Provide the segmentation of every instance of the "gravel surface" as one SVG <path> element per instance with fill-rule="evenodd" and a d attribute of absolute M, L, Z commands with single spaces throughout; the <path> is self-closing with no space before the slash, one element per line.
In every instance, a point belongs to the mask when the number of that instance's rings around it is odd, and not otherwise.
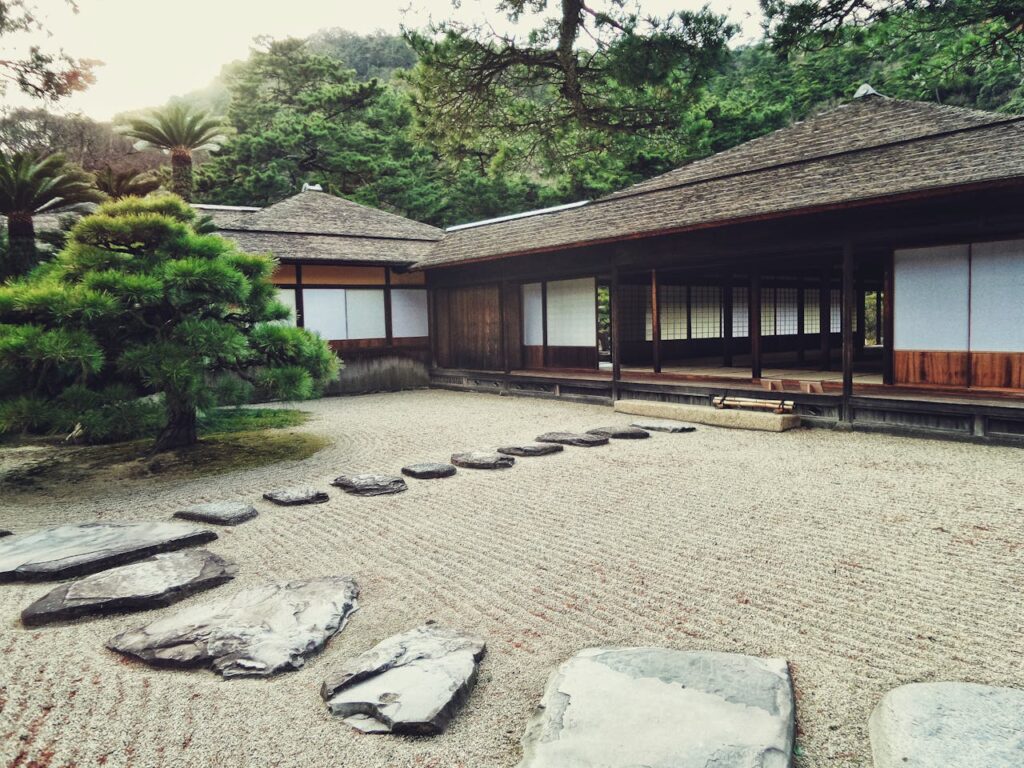
<path fill-rule="evenodd" d="M 236 581 L 178 604 L 185 607 L 265 581 L 338 574 L 355 576 L 361 587 L 361 611 L 303 670 L 266 680 L 223 680 L 209 671 L 156 670 L 107 651 L 103 643 L 116 633 L 158 617 L 157 611 L 34 630 L 21 629 L 17 614 L 54 584 L 0 585 L 0 766 L 341 766 L 356 768 L 510 768 L 518 762 L 520 735 L 552 669 L 576 651 L 591 645 L 654 645 L 788 658 L 797 688 L 798 766 L 871 766 L 866 727 L 871 710 L 886 691 L 903 683 L 946 679 L 1024 687 L 1024 608 L 1024 453 L 1019 449 L 813 430 L 777 434 L 710 429 L 522 459 L 505 472 L 462 471 L 445 481 L 410 481 L 407 494 L 355 498 L 327 485 L 343 472 L 396 473 L 403 465 L 524 440 L 546 431 L 577 431 L 634 420 L 603 407 L 438 391 L 420 391 L 303 403 L 315 415 L 304 428 L 329 435 L 336 443 L 308 460 L 187 482 L 131 481 L 82 499 L 74 486 L 0 499 L 0 527 L 22 530 L 71 521 L 167 519 L 184 505 L 228 499 L 252 501 L 261 516 L 218 535 L 208 548 L 239 563 Z M 440 738 L 361 736 L 327 713 L 319 687 L 347 658 L 429 619 L 485 637 L 489 645 L 477 687 L 463 712 Z M 264 490 L 309 483 L 332 493 L 328 504 L 278 508 L 261 499 Z"/>

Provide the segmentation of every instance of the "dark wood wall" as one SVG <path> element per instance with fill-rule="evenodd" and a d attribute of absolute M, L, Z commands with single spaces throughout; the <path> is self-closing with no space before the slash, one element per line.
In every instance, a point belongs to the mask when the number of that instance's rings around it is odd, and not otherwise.
<path fill-rule="evenodd" d="M 503 370 L 501 308 L 499 300 L 500 284 L 485 284 L 438 289 L 435 296 L 437 333 L 436 344 L 437 363 L 442 367 L 487 370 Z"/>

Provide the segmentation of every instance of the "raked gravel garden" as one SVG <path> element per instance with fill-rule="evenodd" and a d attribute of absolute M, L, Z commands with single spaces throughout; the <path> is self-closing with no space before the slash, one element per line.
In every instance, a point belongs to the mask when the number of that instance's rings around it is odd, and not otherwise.
<path fill-rule="evenodd" d="M 716 429 L 629 439 L 516 459 L 512 467 L 474 470 L 475 452 L 531 441 L 540 434 L 629 425 L 631 418 L 597 406 L 435 390 L 305 402 L 313 418 L 297 429 L 328 439 L 330 445 L 307 459 L 197 478 L 129 478 L 105 485 L 67 483 L 5 491 L 0 498 L 0 526 L 18 533 L 67 523 L 172 521 L 172 513 L 203 502 L 243 501 L 259 512 L 234 526 L 211 526 L 209 587 L 167 608 L 25 628 L 20 612 L 55 587 L 54 583 L 0 583 L 0 764 L 10 766 L 344 766 L 431 768 L 512 768 L 524 758 L 521 740 L 553 670 L 584 648 L 650 646 L 688 652 L 724 652 L 787 661 L 764 669 L 791 677 L 796 727 L 795 766 L 872 766 L 867 721 L 884 695 L 903 684 L 951 680 L 1019 688 L 1024 686 L 1024 575 L 1024 454 L 1015 449 L 806 429 L 779 434 Z M 234 598 L 263 584 L 344 576 L 358 584 L 358 611 L 298 669 L 264 678 L 226 679 L 212 671 L 156 668 L 107 645 L 171 614 Z M 442 735 L 364 734 L 330 712 L 320 694 L 353 674 L 352 662 L 372 646 L 431 621 L 486 642 L 475 686 Z M 329 484 L 341 474 L 398 474 L 403 465 L 447 461 L 459 451 L 471 454 L 451 477 L 406 480 L 406 492 L 366 497 Z M 266 492 L 299 486 L 328 492 L 324 503 L 281 507 L 262 498 Z M 600 707 L 626 722 L 636 715 L 636 700 L 609 696 Z M 583 698 L 596 672 L 574 680 L 569 669 L 564 680 Z M 442 637 L 480 658 L 478 642 Z"/>

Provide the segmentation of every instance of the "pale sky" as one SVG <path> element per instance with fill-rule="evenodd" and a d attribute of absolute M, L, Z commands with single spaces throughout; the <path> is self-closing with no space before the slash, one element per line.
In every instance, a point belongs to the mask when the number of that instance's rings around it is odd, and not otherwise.
<path fill-rule="evenodd" d="M 35 0 L 34 4 L 52 36 L 48 39 L 38 33 L 13 39 L 0 48 L 0 56 L 38 42 L 48 49 L 61 47 L 72 56 L 102 60 L 106 63 L 96 70 L 97 81 L 89 90 L 59 102 L 59 111 L 80 112 L 99 120 L 108 120 L 117 113 L 163 104 L 169 98 L 207 86 L 227 62 L 246 57 L 255 36 L 304 37 L 321 28 L 338 27 L 362 34 L 380 30 L 397 34 L 401 25 L 418 28 L 432 20 L 455 18 L 464 21 L 485 20 L 503 32 L 510 28 L 506 19 L 495 11 L 497 0 L 463 0 L 455 10 L 450 0 L 179 0 L 169 3 L 150 0 L 79 0 L 80 12 L 74 15 L 64 0 Z M 760 14 L 757 0 L 708 0 L 711 8 L 743 26 L 745 40 L 758 36 Z M 643 14 L 658 16 L 677 9 L 698 9 L 704 0 L 639 0 Z M 39 106 L 40 102 L 25 98 L 10 86 L 4 100 L 9 105 Z"/>

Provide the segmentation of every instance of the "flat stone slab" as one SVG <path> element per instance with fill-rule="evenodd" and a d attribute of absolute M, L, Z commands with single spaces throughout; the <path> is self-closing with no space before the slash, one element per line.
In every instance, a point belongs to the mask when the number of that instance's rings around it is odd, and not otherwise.
<path fill-rule="evenodd" d="M 645 419 L 632 422 L 632 426 L 649 432 L 653 431 L 667 433 L 691 433 L 696 431 L 696 427 L 678 421 L 659 419 Z"/>
<path fill-rule="evenodd" d="M 451 457 L 451 463 L 458 467 L 476 469 L 502 469 L 512 467 L 516 460 L 510 456 L 495 452 L 475 451 L 455 453 Z"/>
<path fill-rule="evenodd" d="M 541 435 L 536 438 L 537 442 L 558 444 L 579 447 L 593 447 L 607 444 L 609 441 L 609 437 L 584 433 L 580 434 L 576 433 L 562 432 L 549 432 Z"/>
<path fill-rule="evenodd" d="M 616 412 L 648 417 L 661 418 L 721 427 L 774 432 L 786 431 L 800 426 L 800 416 L 796 414 L 778 414 L 770 412 L 727 408 L 721 409 L 708 406 L 640 400 L 620 400 L 615 402 L 614 407 Z M 638 421 L 633 424 L 648 429 Z"/>
<path fill-rule="evenodd" d="M 309 487 L 280 489 L 262 494 L 263 498 L 277 505 L 286 506 L 323 503 L 329 500 L 328 493 Z"/>
<path fill-rule="evenodd" d="M 895 689 L 884 696 L 869 719 L 869 732 L 875 768 L 1018 768 L 1024 764 L 1024 690 L 954 682 L 909 684 Z"/>
<path fill-rule="evenodd" d="M 136 657 L 154 666 L 181 667 L 209 666 L 224 677 L 265 677 L 284 671 L 301 668 L 308 656 L 321 649 L 331 637 L 343 628 L 348 618 L 357 608 L 358 586 L 350 577 L 337 577 L 270 583 L 243 590 L 230 598 L 186 608 L 146 625 L 119 634 L 106 643 L 110 649 Z"/>
<path fill-rule="evenodd" d="M 564 446 L 553 443 L 528 443 L 515 445 L 503 446 L 496 449 L 498 453 L 511 456 L 532 457 L 548 455 L 564 451 Z"/>
<path fill-rule="evenodd" d="M 7 530 L 0 530 L 0 538 L 13 535 L 11 531 Z"/>
<path fill-rule="evenodd" d="M 786 661 L 714 652 L 688 652 L 657 648 L 589 648 L 574 655 L 551 676 L 538 709 L 524 734 L 522 768 L 655 768 L 787 768 L 791 765 L 794 735 L 794 701 Z"/>
<path fill-rule="evenodd" d="M 232 579 L 237 569 L 233 563 L 206 550 L 196 549 L 159 554 L 141 561 L 108 570 L 59 586 L 23 610 L 21 616 L 24 626 L 34 626 L 86 616 L 154 609 L 168 606 L 192 594 L 221 585 Z"/>
<path fill-rule="evenodd" d="M 252 519 L 258 516 L 258 512 L 252 505 L 245 502 L 233 501 L 221 501 L 194 505 L 174 513 L 174 517 L 189 520 L 214 524 L 233 526 Z"/>
<path fill-rule="evenodd" d="M 403 474 L 418 479 L 434 479 L 450 477 L 456 473 L 456 467 L 451 464 L 445 463 L 426 462 L 404 466 L 401 470 Z"/>
<path fill-rule="evenodd" d="M 373 496 L 393 494 L 406 491 L 408 487 L 405 481 L 401 476 L 393 475 L 365 474 L 354 474 L 352 475 L 341 475 L 331 482 L 331 485 L 341 488 L 347 493 L 362 496 Z"/>
<path fill-rule="evenodd" d="M 606 437 L 612 439 L 645 439 L 650 437 L 650 432 L 644 429 L 634 426 L 611 426 L 592 429 L 586 432 L 589 434 Z"/>
<path fill-rule="evenodd" d="M 216 539 L 218 534 L 207 529 L 181 522 L 91 522 L 46 528 L 6 537 L 0 540 L 0 582 L 57 580 L 89 574 L 165 552 L 200 544 Z"/>
<path fill-rule="evenodd" d="M 346 723 L 365 733 L 384 733 L 432 735 L 441 733 L 465 701 L 476 682 L 478 664 L 485 652 L 485 642 L 480 638 L 434 624 L 428 624 L 385 640 L 366 652 L 346 662 L 341 671 L 323 684 L 321 693 L 332 713 L 345 718 Z"/>

